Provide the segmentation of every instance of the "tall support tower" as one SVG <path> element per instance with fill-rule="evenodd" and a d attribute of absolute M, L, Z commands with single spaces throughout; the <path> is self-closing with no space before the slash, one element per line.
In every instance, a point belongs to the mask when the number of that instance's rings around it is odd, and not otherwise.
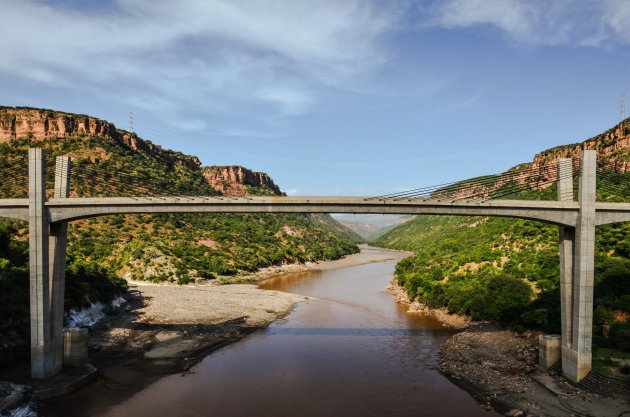
<path fill-rule="evenodd" d="M 129 112 L 128 117 L 128 130 L 130 133 L 134 133 L 134 119 L 133 112 Z"/>
<path fill-rule="evenodd" d="M 627 114 L 627 109 L 626 96 L 625 94 L 621 96 L 620 109 L 620 125 L 622 124 L 624 120 L 628 117 Z"/>

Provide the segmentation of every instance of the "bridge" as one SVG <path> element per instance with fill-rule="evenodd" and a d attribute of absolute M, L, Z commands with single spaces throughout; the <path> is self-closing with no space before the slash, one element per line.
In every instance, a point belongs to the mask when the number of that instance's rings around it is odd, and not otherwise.
<path fill-rule="evenodd" d="M 559 226 L 560 244 L 560 267 L 562 326 L 562 373 L 574 383 L 587 376 L 591 366 L 595 226 L 630 221 L 630 203 L 596 203 L 596 151 L 583 151 L 581 155 L 581 174 L 577 202 L 573 195 L 573 167 L 571 159 L 560 159 L 557 170 L 558 201 L 489 200 L 484 198 L 440 199 L 438 193 L 433 193 L 427 198 L 417 198 L 422 194 L 405 193 L 377 198 L 349 197 L 154 197 L 69 198 L 71 162 L 69 157 L 56 157 L 54 195 L 46 199 L 45 158 L 44 149 L 30 148 L 29 153 L 29 198 L 17 199 L 0 199 L 0 216 L 29 222 L 31 376 L 37 379 L 44 379 L 61 372 L 63 355 L 63 314 L 68 222 L 93 217 L 120 214 L 197 213 L 357 213 L 510 217 L 540 221 Z"/>

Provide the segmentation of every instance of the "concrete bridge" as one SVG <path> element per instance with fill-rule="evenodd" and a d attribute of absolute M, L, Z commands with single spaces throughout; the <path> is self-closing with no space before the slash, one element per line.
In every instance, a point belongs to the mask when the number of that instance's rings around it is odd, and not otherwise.
<path fill-rule="evenodd" d="M 558 201 L 480 200 L 450 201 L 391 198 L 327 197 L 156 197 L 68 198 L 71 161 L 67 156 L 56 159 L 54 193 L 52 198 L 46 200 L 44 150 L 32 147 L 29 152 L 29 199 L 0 199 L 0 216 L 29 221 L 31 357 L 32 378 L 44 379 L 60 372 L 62 366 L 63 348 L 62 334 L 67 233 L 67 222 L 93 217 L 118 214 L 199 213 L 352 213 L 487 216 L 510 217 L 541 221 L 559 226 L 560 240 L 562 328 L 562 363 L 564 375 L 576 383 L 591 370 L 594 257 L 595 226 L 605 224 L 630 221 L 630 203 L 599 203 L 595 202 L 596 172 L 596 151 L 583 151 L 582 156 L 582 170 L 577 203 L 573 201 L 572 165 L 570 159 L 560 160 L 558 167 Z"/>

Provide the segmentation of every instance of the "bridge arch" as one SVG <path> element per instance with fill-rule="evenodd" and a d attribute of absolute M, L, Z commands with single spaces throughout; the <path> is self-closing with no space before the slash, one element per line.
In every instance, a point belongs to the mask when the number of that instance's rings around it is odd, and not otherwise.
<path fill-rule="evenodd" d="M 111 198 L 51 199 L 46 203 L 50 222 L 67 222 L 87 218 L 118 214 L 211 213 L 330 213 L 375 214 L 442 215 L 507 217 L 539 221 L 559 226 L 575 226 L 580 206 L 574 202 L 540 201 L 482 201 L 450 202 L 426 200 L 375 200 L 358 197 L 249 197 L 245 198 L 203 197 L 124 198 Z"/>

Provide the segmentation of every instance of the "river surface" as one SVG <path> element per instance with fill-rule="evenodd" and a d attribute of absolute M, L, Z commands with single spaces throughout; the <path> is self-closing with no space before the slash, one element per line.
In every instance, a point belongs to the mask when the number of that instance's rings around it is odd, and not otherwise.
<path fill-rule="evenodd" d="M 192 369 L 192 373 L 165 377 L 100 415 L 109 417 L 138 416 L 164 417 L 237 416 L 277 417 L 344 416 L 446 416 L 496 416 L 480 406 L 465 392 L 435 371 L 439 346 L 453 333 L 431 318 L 407 314 L 405 307 L 395 303 L 394 297 L 385 290 L 391 279 L 396 261 L 387 261 L 332 270 L 287 275 L 264 282 L 260 287 L 311 296 L 319 299 L 298 304 L 290 315 L 241 341 L 213 353 Z"/>

